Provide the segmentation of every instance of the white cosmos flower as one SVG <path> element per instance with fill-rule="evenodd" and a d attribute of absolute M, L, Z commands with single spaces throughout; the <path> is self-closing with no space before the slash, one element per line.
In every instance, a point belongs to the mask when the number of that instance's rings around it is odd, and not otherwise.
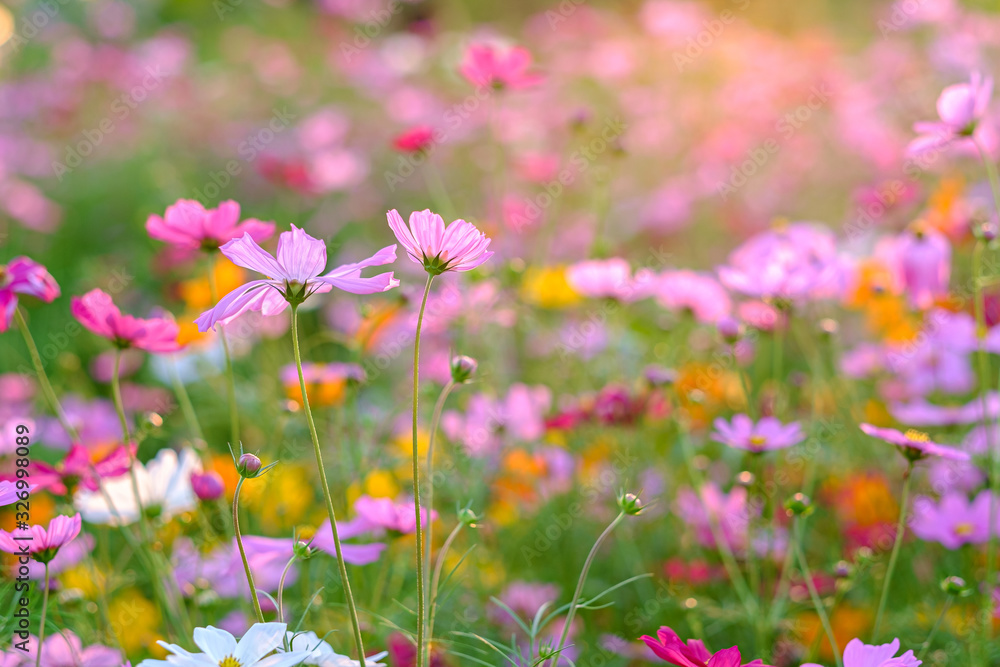
<path fill-rule="evenodd" d="M 360 667 L 360 662 L 349 657 L 335 653 L 330 644 L 320 639 L 315 632 L 296 633 L 288 632 L 287 638 L 292 651 L 307 651 L 310 655 L 304 660 L 303 665 L 314 665 L 318 667 Z M 387 651 L 366 658 L 366 666 L 377 667 L 384 667 L 380 660 L 386 657 Z"/>
<path fill-rule="evenodd" d="M 142 508 L 149 514 L 168 519 L 174 515 L 195 508 L 197 503 L 190 481 L 191 472 L 201 472 L 201 463 L 194 451 L 188 447 L 179 453 L 171 449 L 161 450 L 156 457 L 144 466 L 138 461 L 133 465 Z M 74 498 L 74 504 L 86 522 L 109 525 L 131 524 L 139 520 L 139 506 L 136 502 L 131 476 L 127 474 L 101 481 L 102 490 L 79 489 Z M 109 507 L 106 497 L 110 497 L 113 506 Z"/>
<path fill-rule="evenodd" d="M 287 653 L 268 654 L 282 647 L 287 625 L 283 623 L 258 623 L 251 626 L 238 642 L 230 633 L 212 626 L 194 629 L 193 641 L 203 653 L 191 653 L 179 646 L 162 641 L 157 642 L 170 653 L 165 660 L 146 659 L 137 667 L 159 667 L 163 666 L 188 667 L 292 667 L 300 664 L 309 656 L 309 652 L 300 650 Z"/>

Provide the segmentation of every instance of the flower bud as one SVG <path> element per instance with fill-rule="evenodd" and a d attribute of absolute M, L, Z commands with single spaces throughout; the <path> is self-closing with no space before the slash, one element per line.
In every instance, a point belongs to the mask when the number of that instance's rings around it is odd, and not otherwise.
<path fill-rule="evenodd" d="M 630 493 L 621 493 L 618 498 L 618 504 L 620 508 L 626 515 L 633 516 L 640 514 L 645 509 L 642 502 L 636 494 Z"/>
<path fill-rule="evenodd" d="M 949 595 L 954 595 L 964 597 L 968 595 L 972 592 L 966 581 L 960 577 L 954 576 L 949 576 L 941 581 L 940 585 L 942 590 Z"/>
<path fill-rule="evenodd" d="M 205 473 L 192 472 L 191 477 L 191 485 L 195 494 L 200 500 L 207 501 L 212 501 L 221 497 L 225 491 L 225 484 L 220 474 L 211 470 Z"/>
<path fill-rule="evenodd" d="M 475 373 L 478 367 L 478 362 L 473 358 L 463 355 L 459 355 L 452 358 L 451 363 L 451 373 L 453 381 L 457 384 L 468 382 Z"/>
<path fill-rule="evenodd" d="M 814 508 L 810 498 L 804 494 L 800 493 L 796 493 L 785 502 L 786 513 L 790 516 L 807 516 L 813 512 Z"/>
<path fill-rule="evenodd" d="M 717 324 L 717 328 L 718 332 L 724 341 L 730 344 L 734 344 L 742 337 L 743 331 L 743 327 L 739 321 L 729 316 L 722 318 Z"/>
<path fill-rule="evenodd" d="M 240 456 L 237 462 L 237 470 L 241 476 L 246 479 L 250 479 L 256 477 L 260 473 L 262 466 L 261 460 L 255 454 L 247 453 Z"/>
<path fill-rule="evenodd" d="M 303 540 L 297 540 L 293 546 L 293 554 L 300 560 L 307 560 L 315 554 L 315 550 L 310 545 L 310 543 Z"/>
<path fill-rule="evenodd" d="M 467 507 L 459 509 L 457 516 L 459 522 L 470 527 L 474 527 L 481 519 L 474 511 Z"/>
<path fill-rule="evenodd" d="M 673 385 L 676 381 L 677 377 L 677 373 L 672 369 L 657 365 L 648 365 L 644 371 L 644 378 L 649 384 L 655 387 L 664 387 Z"/>
<path fill-rule="evenodd" d="M 853 575 L 854 571 L 854 567 L 848 562 L 844 560 L 840 560 L 834 567 L 834 575 L 839 578 L 847 578 Z"/>

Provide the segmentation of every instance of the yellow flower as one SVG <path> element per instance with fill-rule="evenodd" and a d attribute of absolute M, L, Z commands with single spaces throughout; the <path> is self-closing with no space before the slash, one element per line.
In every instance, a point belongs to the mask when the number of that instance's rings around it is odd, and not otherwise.
<path fill-rule="evenodd" d="M 241 491 L 241 504 L 251 509 L 260 520 L 272 530 L 286 531 L 301 521 L 316 503 L 313 482 L 303 465 L 282 465 L 274 468 L 265 476 L 244 484 Z"/>
<path fill-rule="evenodd" d="M 199 277 L 182 282 L 179 287 L 180 297 L 191 311 L 201 312 L 213 306 L 215 302 L 213 301 L 208 277 Z M 246 282 L 244 270 L 236 265 L 220 254 L 212 269 L 218 291 L 216 298 L 220 299 L 234 289 Z"/>
<path fill-rule="evenodd" d="M 162 637 L 159 631 L 160 625 L 160 614 L 155 604 L 146 598 L 136 589 L 131 588 L 121 591 L 109 605 L 108 614 L 112 632 L 128 654 L 138 653 L 147 650 L 155 651 L 156 641 Z"/>
<path fill-rule="evenodd" d="M 99 581 L 95 581 L 94 576 L 94 571 L 90 567 L 83 564 L 79 564 L 61 573 L 58 578 L 64 589 L 78 591 L 80 594 L 89 599 L 95 599 L 98 595 L 98 586 L 106 586 L 106 575 L 98 569 L 96 573 Z"/>
<path fill-rule="evenodd" d="M 347 498 L 350 506 L 362 495 L 367 495 L 374 498 L 394 498 L 400 493 L 400 488 L 392 472 L 384 470 L 374 470 L 367 475 L 364 480 L 352 483 L 347 490 Z"/>
<path fill-rule="evenodd" d="M 551 267 L 532 267 L 525 271 L 521 286 L 521 293 L 524 300 L 535 305 L 546 308 L 564 308 L 578 303 L 581 299 L 580 295 L 573 290 L 566 279 L 566 270 L 564 266 L 555 266 Z"/>

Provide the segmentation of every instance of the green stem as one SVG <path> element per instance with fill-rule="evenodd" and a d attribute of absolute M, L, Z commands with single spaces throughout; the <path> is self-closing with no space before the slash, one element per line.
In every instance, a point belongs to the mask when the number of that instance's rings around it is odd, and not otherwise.
<path fill-rule="evenodd" d="M 231 438 L 234 446 L 241 444 L 239 418 L 234 375 L 231 354 L 226 334 L 223 327 L 218 331 L 224 352 L 230 419 Z M 214 304 L 218 302 L 218 291 L 213 267 L 209 267 L 208 278 L 211 298 Z"/>
<path fill-rule="evenodd" d="M 953 596 L 949 594 L 944 602 L 940 613 L 930 631 L 927 638 L 923 643 L 916 659 L 922 660 L 929 649 L 936 634 L 940 627 L 953 600 Z"/>
<path fill-rule="evenodd" d="M 986 400 L 984 388 L 982 397 L 984 408 L 983 421 L 987 435 L 987 443 L 990 461 L 989 478 L 989 486 L 994 491 L 990 504 L 988 525 L 996 527 L 1000 506 L 1000 451 L 1000 447 L 990 445 L 990 436 L 992 429 L 985 410 Z M 982 601 L 982 619 L 993 619 L 994 607 L 993 591 L 996 584 L 996 566 L 998 546 L 998 531 L 992 530 L 987 546 L 986 579 Z M 996 211 L 1000 216 L 1000 179 L 995 165 L 981 144 L 973 138 L 987 172 Z M 988 620 L 981 623 L 981 639 L 984 655 L 986 655 L 992 638 L 992 623 Z M 980 305 L 980 271 L 976 268 L 974 274 L 977 309 Z M 980 321 L 980 315 L 977 310 L 977 329 L 984 326 Z M 979 350 L 982 351 L 982 340 L 979 339 Z M 976 249 L 978 250 L 981 242 L 977 242 Z"/>
<path fill-rule="evenodd" d="M 419 658 L 418 667 L 428 667 L 424 660 L 424 633 L 426 608 L 425 599 L 424 547 L 420 495 L 420 480 L 418 438 L 419 361 L 420 340 L 422 324 L 428 297 L 433 279 L 433 274 L 428 273 L 417 321 L 414 343 L 412 414 L 412 473 L 414 490 L 416 555 L 417 585 L 417 654 Z"/>
<path fill-rule="evenodd" d="M 298 328 L 297 305 L 291 307 L 293 353 L 297 369 L 304 411 L 308 425 L 316 459 L 317 466 L 329 519 L 336 552 L 338 567 L 349 610 L 360 666 L 365 667 L 365 655 L 359 619 L 355 602 L 352 592 L 343 555 L 332 497 L 323 462 L 321 448 L 316 427 L 310 406 L 304 377 L 299 344 Z"/>
<path fill-rule="evenodd" d="M 435 437 L 446 400 L 455 385 L 454 380 L 449 379 L 442 391 L 435 405 L 431 423 L 426 465 L 427 485 L 427 500 L 426 504 L 428 517 L 433 516 L 434 506 L 433 496 L 434 492 L 433 461 Z M 424 543 L 424 547 L 426 556 L 424 564 L 424 581 L 430 580 L 430 566 L 432 558 L 432 546 L 433 522 L 428 520 Z M 426 634 L 423 648 L 426 655 L 423 661 L 429 665 L 431 623 L 430 619 L 433 614 L 433 607 L 434 591 L 432 586 L 428 608 L 428 617 L 425 624 Z"/>
<path fill-rule="evenodd" d="M 835 638 L 827 611 L 818 593 L 801 544 L 801 540 L 795 539 L 793 543 L 802 573 L 806 583 L 812 601 L 831 646 L 836 661 L 837 667 L 843 667 L 842 659 L 838 645 Z M 795 520 L 795 530 L 798 534 L 801 530 L 800 519 Z"/>
<path fill-rule="evenodd" d="M 297 555 L 293 553 L 293 555 L 284 568 L 280 577 L 277 594 L 277 618 L 278 622 L 284 623 L 283 600 L 283 593 L 286 577 L 292 565 L 297 558 Z"/>
<path fill-rule="evenodd" d="M 38 640 L 38 644 L 36 658 L 35 667 L 40 667 L 40 660 L 42 652 L 42 646 L 44 641 L 46 618 L 48 605 L 50 577 L 49 565 L 47 561 L 44 565 L 45 570 L 44 581 L 43 598 Z"/>
<path fill-rule="evenodd" d="M 550 664 L 554 667 L 559 661 L 559 655 L 568 636 L 582 594 L 582 590 L 587 578 L 591 566 L 600 547 L 614 529 L 626 516 L 623 510 L 616 517 L 606 528 L 595 542 L 586 559 L 575 590 L 558 643 L 555 645 L 553 662 Z"/>
<path fill-rule="evenodd" d="M 20 308 L 15 308 L 15 320 L 23 337 L 44 394 L 50 406 L 63 428 L 75 444 L 80 439 L 77 430 L 68 421 L 61 405 L 50 383 L 41 360 L 38 350 Z"/>
<path fill-rule="evenodd" d="M 430 655 L 430 645 L 433 639 L 433 630 L 436 614 L 436 606 L 439 586 L 444 564 L 445 558 L 458 534 L 464 525 L 460 521 L 451 532 L 442 546 L 438 556 L 433 577 L 431 580 L 428 606 L 429 610 L 428 615 L 428 620 L 426 628 L 426 636 L 427 654 Z"/>
<path fill-rule="evenodd" d="M 263 623 L 264 619 L 258 596 L 256 590 L 251 569 L 248 562 L 243 544 L 239 522 L 238 504 L 240 491 L 245 479 L 241 476 L 237 483 L 234 495 L 232 510 L 232 514 L 235 537 L 237 543 L 251 595 L 253 609 L 258 622 Z"/>
<path fill-rule="evenodd" d="M 901 499 L 900 513 L 897 525 L 894 543 L 884 581 L 872 636 L 872 643 L 877 642 L 893 575 L 901 547 L 906 526 L 906 520 L 911 483 L 913 463 L 909 463 L 904 476 L 904 482 Z"/>

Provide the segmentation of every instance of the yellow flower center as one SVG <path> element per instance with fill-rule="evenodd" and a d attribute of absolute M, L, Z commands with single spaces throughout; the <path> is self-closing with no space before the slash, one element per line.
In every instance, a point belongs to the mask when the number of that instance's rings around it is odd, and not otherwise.
<path fill-rule="evenodd" d="M 930 438 L 926 433 L 914 429 L 910 429 L 906 431 L 905 436 L 909 441 L 923 443 L 929 442 Z"/>
<path fill-rule="evenodd" d="M 972 523 L 967 522 L 963 522 L 956 525 L 954 529 L 954 533 L 959 536 L 966 536 L 970 535 L 974 531 L 975 527 Z"/>
<path fill-rule="evenodd" d="M 749 442 L 752 447 L 759 448 L 763 446 L 766 442 L 766 437 L 759 435 L 753 435 L 749 437 Z"/>
<path fill-rule="evenodd" d="M 243 667 L 234 657 L 230 656 L 225 658 L 217 664 L 220 667 Z"/>

